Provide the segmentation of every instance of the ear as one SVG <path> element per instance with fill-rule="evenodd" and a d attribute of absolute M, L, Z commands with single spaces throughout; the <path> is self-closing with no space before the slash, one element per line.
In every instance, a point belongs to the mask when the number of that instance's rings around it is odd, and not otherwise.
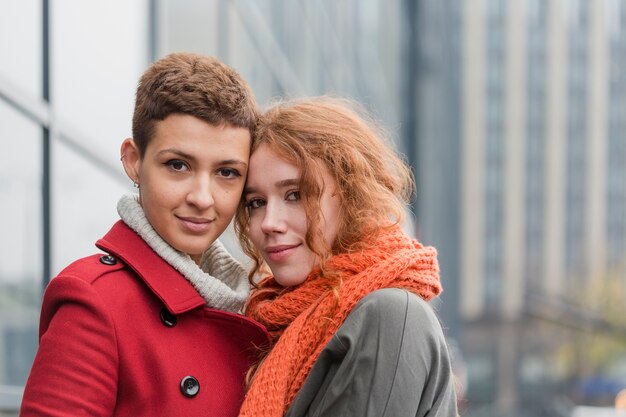
<path fill-rule="evenodd" d="M 123 141 L 120 149 L 121 159 L 124 169 L 128 177 L 135 183 L 140 184 L 139 171 L 140 173 L 141 159 L 139 149 L 132 138 L 128 138 Z"/>

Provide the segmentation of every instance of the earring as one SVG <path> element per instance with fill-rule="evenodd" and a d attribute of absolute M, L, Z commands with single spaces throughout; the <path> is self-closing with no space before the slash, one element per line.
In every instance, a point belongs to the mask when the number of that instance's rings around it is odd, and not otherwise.
<path fill-rule="evenodd" d="M 139 188 L 139 184 L 134 180 L 133 181 L 133 187 L 135 188 Z"/>

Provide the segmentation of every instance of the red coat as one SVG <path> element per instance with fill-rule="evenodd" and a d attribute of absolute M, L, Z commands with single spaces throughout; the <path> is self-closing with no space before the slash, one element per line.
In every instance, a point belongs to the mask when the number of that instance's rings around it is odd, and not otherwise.
<path fill-rule="evenodd" d="M 208 417 L 237 416 L 243 396 L 245 372 L 258 353 L 258 348 L 269 341 L 268 334 L 260 324 L 243 316 L 205 307 L 205 302 L 187 280 L 148 247 L 144 241 L 120 220 L 96 245 L 110 255 L 93 255 L 73 263 L 52 280 L 45 292 L 40 321 L 40 345 L 26 386 L 20 416 L 204 416 Z"/>

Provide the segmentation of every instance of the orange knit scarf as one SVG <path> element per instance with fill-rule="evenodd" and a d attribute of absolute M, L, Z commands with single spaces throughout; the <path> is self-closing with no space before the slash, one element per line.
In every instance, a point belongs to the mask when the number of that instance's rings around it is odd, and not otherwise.
<path fill-rule="evenodd" d="M 260 289 L 254 292 L 248 304 L 246 314 L 264 324 L 273 336 L 275 345 L 257 371 L 241 408 L 240 416 L 261 417 L 282 417 L 298 393 L 320 353 L 344 321 L 357 302 L 369 293 L 382 288 L 395 287 L 407 289 L 428 300 L 439 294 L 441 290 L 436 252 L 433 247 L 425 247 L 402 232 L 398 226 L 381 232 L 370 247 L 358 253 L 334 255 L 326 263 L 328 269 L 338 271 L 342 281 L 337 297 L 328 279 L 319 276 L 319 271 L 313 271 L 302 285 L 291 288 L 282 288 L 270 277 L 261 282 Z"/>

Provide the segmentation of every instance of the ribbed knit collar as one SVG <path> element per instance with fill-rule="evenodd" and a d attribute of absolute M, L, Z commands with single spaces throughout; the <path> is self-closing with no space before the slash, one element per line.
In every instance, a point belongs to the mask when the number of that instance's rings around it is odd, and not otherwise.
<path fill-rule="evenodd" d="M 161 238 L 148 221 L 142 208 L 138 201 L 138 196 L 133 194 L 126 194 L 120 198 L 117 207 L 118 212 L 122 220 L 144 240 L 157 254 L 185 277 L 205 300 L 208 307 L 233 312 L 240 312 L 243 305 L 249 294 L 249 285 L 245 269 L 228 253 L 219 240 L 215 241 L 202 256 L 199 267 L 188 255 L 178 251 L 173 248 Z"/>

